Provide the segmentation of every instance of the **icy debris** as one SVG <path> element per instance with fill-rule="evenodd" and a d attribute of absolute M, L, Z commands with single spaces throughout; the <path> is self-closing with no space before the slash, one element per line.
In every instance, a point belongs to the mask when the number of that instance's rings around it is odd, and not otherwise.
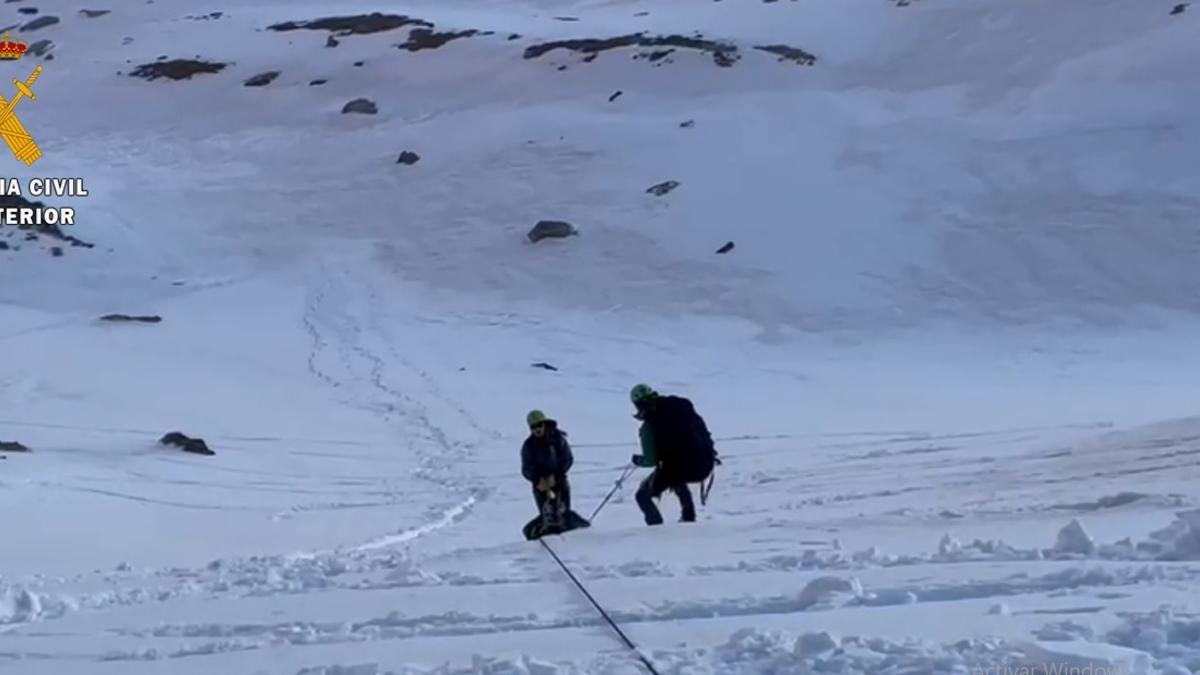
<path fill-rule="evenodd" d="M 1025 648 L 1025 657 L 1032 663 L 1054 665 L 1061 668 L 1063 672 L 1093 672 L 1106 673 L 1117 672 L 1129 675 L 1143 675 L 1151 672 L 1152 661 L 1149 655 L 1144 652 L 1114 645 L 1093 642 L 1074 641 L 1050 643 L 1042 642 L 1035 643 Z"/>
<path fill-rule="evenodd" d="M 1033 633 L 1038 640 L 1045 642 L 1060 641 L 1091 640 L 1094 636 L 1094 631 L 1089 626 L 1072 621 L 1065 621 L 1045 625 Z"/>
<path fill-rule="evenodd" d="M 828 632 L 808 632 L 797 638 L 792 653 L 798 658 L 802 658 L 820 655 L 837 649 L 840 645 L 840 638 Z"/>
<path fill-rule="evenodd" d="M 1065 553 L 1089 555 L 1097 551 L 1095 542 L 1085 529 L 1078 519 L 1072 519 L 1069 524 L 1059 531 L 1054 551 L 1060 553 Z"/>
<path fill-rule="evenodd" d="M 554 664 L 524 656 L 517 660 L 490 658 L 474 655 L 472 659 L 472 667 L 470 671 L 471 675 L 559 675 L 562 671 Z"/>
<path fill-rule="evenodd" d="M 301 669 L 296 675 L 382 675 L 379 665 L 376 663 L 348 666 L 335 665 Z"/>
<path fill-rule="evenodd" d="M 946 533 L 939 542 L 938 551 L 939 555 L 945 556 L 957 554 L 962 550 L 962 544 L 950 534 Z"/>
<path fill-rule="evenodd" d="M 802 609 L 821 609 L 838 607 L 859 600 L 863 595 L 863 588 L 858 578 L 854 577 L 821 576 L 814 579 L 807 584 L 801 592 L 797 600 Z"/>
<path fill-rule="evenodd" d="M 1164 528 L 1151 533 L 1149 541 L 1139 543 L 1137 547 L 1138 551 L 1152 556 L 1160 560 L 1200 560 L 1200 509 L 1177 512 L 1175 521 Z"/>
<path fill-rule="evenodd" d="M 861 599 L 862 604 L 869 606 L 891 606 L 911 604 L 918 602 L 918 596 L 913 592 L 902 589 L 887 589 L 876 592 L 870 592 L 864 593 Z"/>

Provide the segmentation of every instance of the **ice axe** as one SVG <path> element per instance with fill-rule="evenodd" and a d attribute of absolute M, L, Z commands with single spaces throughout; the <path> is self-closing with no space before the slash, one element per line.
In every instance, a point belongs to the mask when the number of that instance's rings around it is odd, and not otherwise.
<path fill-rule="evenodd" d="M 597 507 L 589 520 L 593 522 L 597 515 L 600 511 L 608 502 L 612 497 L 622 486 L 624 482 L 632 473 L 637 467 L 631 464 L 625 468 L 620 476 L 615 483 L 612 489 L 604 499 Z"/>

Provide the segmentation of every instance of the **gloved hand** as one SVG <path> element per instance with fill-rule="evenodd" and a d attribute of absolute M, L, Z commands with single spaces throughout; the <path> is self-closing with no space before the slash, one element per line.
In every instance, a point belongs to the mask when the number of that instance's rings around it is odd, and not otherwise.
<path fill-rule="evenodd" d="M 555 476 L 551 475 L 545 478 L 547 484 L 547 488 L 552 488 L 556 487 L 556 480 Z"/>
<path fill-rule="evenodd" d="M 634 466 L 641 467 L 646 467 L 646 463 L 644 457 L 639 454 L 634 454 L 631 458 L 631 462 Z"/>

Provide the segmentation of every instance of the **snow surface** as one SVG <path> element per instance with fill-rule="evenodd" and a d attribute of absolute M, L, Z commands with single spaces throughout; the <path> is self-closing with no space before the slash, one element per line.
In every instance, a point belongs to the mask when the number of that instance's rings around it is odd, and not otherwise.
<path fill-rule="evenodd" d="M 70 2 L 35 3 L 62 22 L 15 36 L 55 42 L 35 93 L 18 111 L 46 155 L 32 169 L 9 163 L 12 176 L 84 176 L 90 196 L 48 201 L 78 209 L 74 235 L 97 245 L 48 256 L 53 241 L 0 233 L 0 439 L 33 448 L 0 461 L 0 673 L 75 675 L 621 674 L 646 672 L 541 547 L 519 538 L 534 504 L 517 468 L 526 410 L 542 407 L 572 433 L 575 504 L 586 517 L 612 487 L 637 439 L 626 392 L 637 381 L 693 398 L 727 458 L 698 524 L 675 524 L 676 504 L 664 498 L 665 527 L 646 529 L 631 498 L 639 471 L 599 515 L 593 528 L 548 542 L 661 673 L 1011 673 L 1091 666 L 1094 672 L 1200 673 L 1199 273 L 1200 235 L 1200 7 L 1172 14 L 1175 2 L 1111 0 L 824 0 L 698 3 L 424 0 L 382 4 L 260 1 L 115 3 L 91 19 Z M 275 23 L 370 11 L 404 13 L 448 30 L 494 31 L 418 52 L 395 49 L 411 27 L 326 42 L 327 31 L 267 31 Z M 732 67 L 688 49 L 651 62 L 640 48 L 522 58 L 529 45 L 637 33 L 702 35 L 740 47 Z M 128 77 L 142 63 L 199 56 L 231 65 L 186 81 Z M 531 244 L 523 236 L 540 219 L 570 220 L 580 236 Z M 172 429 L 205 438 L 216 456 L 189 455 L 156 443 Z M 812 67 L 780 60 L 753 47 L 784 44 L 816 54 Z M 343 104 L 361 96 L 378 102 L 378 115 L 341 115 Z M 98 322 L 116 313 L 162 315 L 159 325 Z M 28 21 L 27 1 L 0 5 L 8 26 Z M 261 89 L 241 82 L 269 69 L 282 75 Z M 2 67 L 24 80 L 32 56 Z M 645 190 L 668 179 L 680 186 L 662 197 Z M 405 149 L 422 156 L 414 166 L 395 163 Z"/>

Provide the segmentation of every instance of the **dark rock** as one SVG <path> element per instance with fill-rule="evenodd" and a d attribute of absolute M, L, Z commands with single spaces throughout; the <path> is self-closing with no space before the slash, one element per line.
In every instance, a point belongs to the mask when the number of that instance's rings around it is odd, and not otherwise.
<path fill-rule="evenodd" d="M 798 64 L 810 66 L 816 63 L 817 57 L 801 49 L 783 45 L 768 45 L 766 46 L 756 46 L 755 49 L 773 54 L 779 57 L 778 61 L 792 61 Z"/>
<path fill-rule="evenodd" d="M 63 249 L 58 246 L 54 246 L 50 248 L 50 252 L 53 257 L 63 257 Z"/>
<path fill-rule="evenodd" d="M 7 241 L 0 241 L 0 251 L 10 250 L 10 247 Z"/>
<path fill-rule="evenodd" d="M 718 249 L 716 252 L 718 254 L 723 254 L 727 253 L 732 250 L 735 246 L 734 242 L 729 241 Z"/>
<path fill-rule="evenodd" d="M 352 64 L 356 67 L 361 67 L 366 63 L 363 61 L 357 61 Z"/>
<path fill-rule="evenodd" d="M 414 52 L 426 49 L 437 49 L 452 40 L 471 37 L 481 33 L 475 30 L 436 32 L 428 28 L 417 28 L 410 31 L 408 40 L 404 43 L 397 45 L 398 48 Z"/>
<path fill-rule="evenodd" d="M 420 156 L 417 153 L 408 151 L 401 152 L 397 161 L 398 164 L 412 165 L 416 163 L 420 160 Z"/>
<path fill-rule="evenodd" d="M 162 320 L 160 316 L 154 315 L 141 315 L 135 316 L 123 314 L 110 314 L 100 317 L 100 321 L 119 322 L 131 322 L 154 323 L 160 323 Z"/>
<path fill-rule="evenodd" d="M 623 91 L 619 90 L 614 93 L 608 98 L 608 102 L 612 102 L 622 95 Z"/>
<path fill-rule="evenodd" d="M 530 242 L 535 243 L 541 240 L 549 238 L 563 238 L 579 234 L 578 229 L 570 223 L 564 221 L 550 220 L 541 220 L 526 234 Z"/>
<path fill-rule="evenodd" d="M 37 240 L 39 233 L 58 240 L 66 242 L 73 246 L 91 248 L 95 245 L 72 236 L 64 234 L 58 225 L 17 225 L 18 230 L 29 230 L 26 236 L 26 240 Z M 46 204 L 40 201 L 34 202 L 17 195 L 0 195 L 0 209 L 12 207 L 18 207 L 42 209 L 46 208 Z"/>
<path fill-rule="evenodd" d="M 1190 3 L 1181 3 L 1174 6 L 1169 15 L 1177 15 L 1181 14 L 1185 12 Z"/>
<path fill-rule="evenodd" d="M 46 39 L 42 39 L 34 42 L 29 47 L 27 53 L 34 56 L 41 57 L 46 57 L 54 47 L 54 43 L 50 40 Z"/>
<path fill-rule="evenodd" d="M 310 82 L 308 86 L 319 86 L 327 83 L 329 81 L 326 79 L 315 79 Z"/>
<path fill-rule="evenodd" d="M 680 185 L 679 181 L 670 180 L 654 185 L 646 190 L 647 194 L 652 194 L 656 196 L 662 196 L 672 191 Z"/>
<path fill-rule="evenodd" d="M 559 71 L 564 71 L 568 69 L 568 66 L 564 65 L 561 65 L 557 67 L 558 72 Z"/>
<path fill-rule="evenodd" d="M 402 15 L 390 15 L 376 12 L 369 14 L 321 18 L 313 21 L 289 22 L 271 25 L 267 29 L 279 32 L 299 30 L 325 30 L 340 36 L 381 32 L 397 29 L 409 25 L 416 25 L 432 28 L 433 24 L 422 20 Z"/>
<path fill-rule="evenodd" d="M 141 65 L 131 72 L 130 76 L 153 80 L 164 77 L 174 80 L 190 79 L 196 74 L 213 74 L 219 72 L 229 65 L 225 63 L 209 62 L 191 59 L 176 59 L 168 61 L 164 61 Z"/>
<path fill-rule="evenodd" d="M 665 58 L 676 51 L 673 49 L 667 49 L 665 50 L 658 50 L 650 52 L 646 57 L 649 62 L 655 62 Z"/>
<path fill-rule="evenodd" d="M 25 32 L 37 30 L 43 28 L 59 23 L 60 19 L 56 16 L 48 15 L 33 20 L 20 27 L 20 31 Z"/>
<path fill-rule="evenodd" d="M 642 11 L 634 14 L 635 17 L 649 16 L 649 11 Z"/>
<path fill-rule="evenodd" d="M 37 14 L 39 10 L 35 7 L 23 7 L 18 9 L 18 13 L 23 14 L 30 15 Z"/>
<path fill-rule="evenodd" d="M 576 17 L 564 16 L 557 16 L 552 19 L 565 22 L 576 22 L 580 20 Z"/>
<path fill-rule="evenodd" d="M 332 35 L 328 35 L 325 47 L 330 48 L 336 47 L 341 43 Z"/>
<path fill-rule="evenodd" d="M 256 75 L 248 79 L 244 82 L 244 86 L 249 87 L 260 87 L 268 85 L 272 82 L 281 74 L 280 71 L 268 71 Z"/>
<path fill-rule="evenodd" d="M 11 452 L 30 452 L 29 448 L 18 442 L 12 441 L 0 441 L 0 451 Z"/>
<path fill-rule="evenodd" d="M 678 124 L 682 128 L 691 128 L 695 126 L 695 120 L 687 120 Z"/>
<path fill-rule="evenodd" d="M 532 367 L 538 368 L 550 371 L 558 371 L 557 368 L 547 363 L 541 362 L 536 363 L 532 363 Z"/>
<path fill-rule="evenodd" d="M 185 452 L 203 455 L 215 455 L 203 439 L 195 438 L 191 438 L 180 432 L 174 431 L 166 434 L 160 439 L 159 443 L 165 445 L 173 445 L 179 447 Z"/>
<path fill-rule="evenodd" d="M 687 37 L 679 35 L 661 36 L 648 36 L 644 33 L 634 33 L 605 39 L 574 39 L 548 42 L 530 46 L 524 52 L 524 59 L 535 59 L 557 49 L 564 49 L 578 53 L 593 54 L 609 50 L 627 47 L 673 47 L 679 49 L 688 49 L 710 53 L 718 66 L 725 67 L 732 66 L 739 57 L 737 47 L 733 45 L 694 37 Z"/>
<path fill-rule="evenodd" d="M 357 98 L 345 104 L 342 109 L 343 114 L 353 113 L 362 114 L 369 114 L 373 115 L 378 113 L 378 108 L 376 104 L 368 99 L 364 98 Z"/>
<path fill-rule="evenodd" d="M 111 10 L 98 10 L 80 9 L 79 14 L 85 18 L 97 18 L 101 16 L 105 15 L 111 12 Z"/>
<path fill-rule="evenodd" d="M 520 34 L 513 33 L 513 34 L 508 35 L 507 40 L 512 41 L 519 39 L 522 37 Z"/>

